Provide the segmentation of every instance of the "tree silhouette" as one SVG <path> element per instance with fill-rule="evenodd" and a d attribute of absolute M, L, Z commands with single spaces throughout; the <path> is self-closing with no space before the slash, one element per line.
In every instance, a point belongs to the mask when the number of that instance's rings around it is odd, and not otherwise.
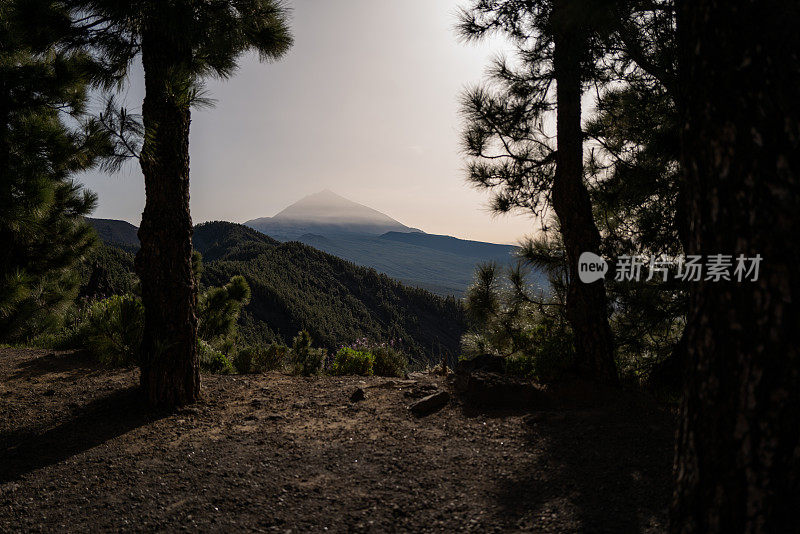
<path fill-rule="evenodd" d="M 584 127 L 590 152 L 586 166 L 594 185 L 591 195 L 594 212 L 602 237 L 603 256 L 611 258 L 629 255 L 678 257 L 683 253 L 685 240 L 683 208 L 679 191 L 680 135 L 675 104 L 677 49 L 674 10 L 672 1 L 650 2 L 632 1 L 618 4 L 609 49 L 617 50 L 618 59 L 612 63 L 614 77 L 623 82 L 605 88 L 595 101 L 595 111 Z M 611 320 L 620 372 L 650 370 L 648 382 L 659 387 L 680 388 L 685 355 L 680 341 L 688 305 L 686 285 L 673 277 L 666 281 L 656 278 L 647 282 L 607 279 L 606 290 L 614 311 Z"/>
<path fill-rule="evenodd" d="M 114 167 L 115 146 L 98 120 L 90 117 L 86 109 L 88 89 L 106 80 L 103 67 L 94 57 L 82 51 L 65 48 L 62 43 L 76 39 L 76 29 L 71 23 L 69 11 L 57 3 L 14 0 L 3 3 L 0 9 L 0 161 L 0 317 L 0 341 L 22 342 L 59 324 L 78 291 L 77 265 L 95 242 L 94 233 L 82 218 L 94 208 L 96 196 L 73 182 L 73 176 L 102 162 Z"/>
<path fill-rule="evenodd" d="M 239 57 L 248 50 L 256 50 L 262 60 L 277 59 L 289 49 L 292 40 L 286 22 L 287 12 L 281 3 L 271 0 L 202 1 L 198 0 L 145 0 L 134 2 L 99 0 L 69 2 L 93 36 L 90 44 L 105 52 L 111 61 L 127 55 L 128 62 L 140 54 L 145 76 L 145 96 L 142 108 L 144 140 L 139 159 L 145 181 L 146 203 L 139 232 L 141 247 L 136 257 L 136 270 L 142 281 L 142 298 L 145 310 L 141 387 L 151 405 L 169 407 L 193 402 L 198 398 L 200 383 L 197 350 L 197 283 L 192 272 L 192 225 L 189 206 L 189 131 L 192 106 L 210 104 L 203 92 L 203 80 L 208 77 L 228 78 L 234 73 Z M 127 47 L 118 43 L 127 40 Z"/>
<path fill-rule="evenodd" d="M 690 289 L 691 312 L 688 323 L 688 355 L 692 366 L 682 406 L 676 456 L 677 487 L 671 515 L 671 532 L 798 532 L 797 507 L 800 490 L 800 353 L 800 287 L 798 281 L 800 258 L 800 105 L 796 96 L 800 80 L 800 35 L 797 31 L 800 9 L 795 1 L 768 2 L 699 0 L 681 4 L 677 15 L 681 38 L 679 107 L 682 129 L 683 179 L 688 201 L 688 254 L 762 255 L 763 260 L 757 281 L 698 281 Z"/>
<path fill-rule="evenodd" d="M 461 12 L 460 34 L 469 40 L 495 32 L 505 35 L 514 43 L 521 66 L 516 68 L 502 59 L 497 62 L 492 72 L 492 85 L 477 88 L 465 95 L 463 106 L 468 125 L 464 135 L 464 149 L 474 159 L 469 168 L 469 178 L 477 186 L 496 189 L 493 207 L 499 213 L 522 208 L 542 218 L 551 207 L 558 219 L 568 264 L 567 317 L 575 334 L 579 370 L 601 381 L 612 383 L 617 381 L 612 334 L 608 323 L 605 287 L 602 280 L 584 285 L 578 278 L 578 257 L 584 252 L 600 253 L 601 237 L 594 219 L 588 190 L 584 180 L 581 99 L 585 82 L 603 77 L 594 64 L 606 51 L 598 42 L 599 29 L 607 25 L 605 2 L 578 2 L 573 0 L 530 1 L 516 0 L 496 1 L 476 0 L 469 9 Z M 551 145 L 545 118 L 556 109 L 556 148 Z"/>

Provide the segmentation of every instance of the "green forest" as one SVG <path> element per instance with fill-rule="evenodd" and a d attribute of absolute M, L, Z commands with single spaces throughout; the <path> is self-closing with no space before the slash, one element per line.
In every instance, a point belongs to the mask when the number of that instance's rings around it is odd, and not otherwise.
<path fill-rule="evenodd" d="M 376 344 L 393 343 L 402 348 L 416 367 L 434 366 L 444 359 L 454 363 L 460 349 L 459 341 L 467 323 L 461 304 L 452 298 L 440 298 L 423 290 L 407 287 L 373 270 L 360 267 L 296 242 L 282 244 L 247 227 L 225 222 L 199 224 L 194 231 L 193 244 L 202 257 L 199 292 L 225 285 L 233 276 L 244 276 L 251 292 L 249 303 L 242 308 L 238 321 L 237 345 L 241 348 L 289 343 L 299 331 L 306 330 L 318 346 L 331 352 L 365 338 Z M 135 246 L 121 244 L 109 234 L 110 243 L 99 246 L 84 260 L 79 293 L 87 302 L 117 295 L 136 294 L 138 281 L 134 269 Z"/>
<path fill-rule="evenodd" d="M 794 2 L 635 0 L 460 0 L 450 6 L 452 41 L 460 46 L 504 43 L 478 83 L 464 82 L 455 103 L 463 185 L 486 195 L 492 214 L 524 216 L 530 232 L 518 237 L 514 266 L 480 263 L 463 298 L 442 297 L 295 241 L 282 242 L 236 222 L 193 222 L 190 198 L 190 137 L 199 111 L 215 106 L 214 91 L 254 57 L 273 73 L 307 49 L 292 14 L 311 8 L 275 0 L 3 0 L 0 9 L 0 411 L 0 531 L 307 531 L 372 532 L 495 531 L 732 533 L 800 532 L 800 384 L 798 287 L 800 200 L 800 7 Z M 131 166 L 141 171 L 145 201 L 140 225 L 91 218 L 103 199 L 80 181 L 89 171 L 123 175 Z M 343 33 L 389 24 L 349 0 L 336 0 L 366 16 Z M 369 65 L 346 56 L 352 63 L 354 86 L 370 78 Z M 134 107 L 125 98 L 133 79 L 144 96 Z M 257 118 L 258 128 L 270 129 L 270 117 Z M 530 281 L 547 278 L 545 290 Z"/>

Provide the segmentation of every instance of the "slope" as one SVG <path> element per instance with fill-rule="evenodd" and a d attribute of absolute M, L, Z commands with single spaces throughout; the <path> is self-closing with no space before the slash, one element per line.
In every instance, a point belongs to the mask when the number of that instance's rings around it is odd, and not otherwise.
<path fill-rule="evenodd" d="M 111 243 L 138 247 L 139 243 L 137 232 L 138 228 L 132 224 L 121 220 L 92 218 L 86 217 L 86 221 L 94 228 L 101 240 L 105 243 Z"/>
<path fill-rule="evenodd" d="M 352 201 L 327 190 L 305 197 L 274 216 L 251 220 L 243 224 L 281 241 L 298 241 L 360 265 L 373 268 L 407 284 L 426 289 L 442 296 L 462 297 L 473 279 L 473 275 L 478 264 L 492 262 L 505 266 L 514 265 L 516 247 L 458 239 L 450 236 L 428 234 L 404 225 L 385 214 Z M 529 280 L 543 288 L 547 287 L 546 277 L 534 271 Z"/>
<path fill-rule="evenodd" d="M 454 298 L 445 299 L 420 289 L 408 287 L 374 270 L 358 266 L 297 242 L 280 243 L 250 228 L 227 222 L 210 222 L 195 227 L 195 246 L 205 257 L 201 286 L 221 285 L 237 274 L 244 275 L 251 287 L 253 297 L 240 318 L 240 331 L 244 344 L 263 344 L 273 341 L 289 342 L 300 329 L 308 329 L 317 345 L 333 350 L 364 337 L 377 341 L 397 341 L 420 364 L 438 362 L 444 353 L 454 358 L 458 355 L 460 338 L 465 328 L 463 309 Z M 110 253 L 105 247 L 90 260 L 89 266 L 97 265 L 111 272 L 119 272 L 121 263 L 132 265 L 130 253 Z"/>

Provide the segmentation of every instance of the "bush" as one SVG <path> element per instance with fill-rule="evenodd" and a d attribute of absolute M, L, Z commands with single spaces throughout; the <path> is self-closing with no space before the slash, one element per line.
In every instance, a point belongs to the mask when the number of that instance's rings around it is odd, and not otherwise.
<path fill-rule="evenodd" d="M 408 361 L 404 354 L 400 351 L 389 346 L 379 346 L 373 348 L 371 351 L 374 357 L 374 374 L 379 376 L 396 377 L 404 377 Z"/>
<path fill-rule="evenodd" d="M 468 290 L 465 305 L 472 322 L 471 330 L 462 337 L 462 352 L 467 358 L 489 353 L 506 357 L 506 372 L 513 375 L 531 378 L 544 382 L 559 380 L 574 364 L 574 338 L 566 319 L 560 283 L 558 277 L 550 276 L 550 284 L 554 291 L 549 295 L 538 296 L 535 291 L 526 281 L 526 272 L 520 266 L 508 272 L 506 282 L 500 279 L 496 266 L 484 265 L 479 268 L 476 274 L 476 282 Z M 539 301 L 548 305 L 546 313 Z"/>
<path fill-rule="evenodd" d="M 237 373 L 242 374 L 248 374 L 254 372 L 254 358 L 259 349 L 247 347 L 239 350 L 235 355 L 233 359 L 232 364 Z"/>
<path fill-rule="evenodd" d="M 536 360 L 533 356 L 520 353 L 516 353 L 507 357 L 505 362 L 506 366 L 505 369 L 507 374 L 523 378 L 536 378 Z"/>
<path fill-rule="evenodd" d="M 117 295 L 91 304 L 79 327 L 69 326 L 57 337 L 42 338 L 40 342 L 66 348 L 84 346 L 104 364 L 111 366 L 126 366 L 139 364 L 144 326 L 144 309 L 139 297 L 128 295 Z M 250 291 L 244 277 L 235 276 L 222 288 L 211 288 L 202 295 L 198 306 L 200 343 L 199 348 L 201 370 L 212 372 L 233 372 L 233 366 L 225 355 L 233 353 L 235 325 L 242 307 L 249 301 Z M 240 372 L 250 372 L 249 365 L 246 361 L 247 354 L 237 354 L 235 359 Z M 200 269 L 198 255 L 193 255 L 194 269 Z"/>
<path fill-rule="evenodd" d="M 290 350 L 287 346 L 273 342 L 268 348 L 250 346 L 240 349 L 233 360 L 233 365 L 237 372 L 242 374 L 251 373 L 260 373 L 277 370 L 282 368 L 286 362 Z"/>
<path fill-rule="evenodd" d="M 205 341 L 198 339 L 198 348 L 200 367 L 201 371 L 222 374 L 228 374 L 234 371 L 233 366 L 223 353 L 218 351 Z"/>
<path fill-rule="evenodd" d="M 289 347 L 278 343 L 273 343 L 265 349 L 261 348 L 255 349 L 252 367 L 254 372 L 260 373 L 282 369 L 287 362 L 290 351 Z"/>
<path fill-rule="evenodd" d="M 555 325 L 540 324 L 537 333 L 539 343 L 535 354 L 536 358 L 535 373 L 537 379 L 543 382 L 560 380 L 568 371 L 574 367 L 575 361 L 574 339 L 571 330 L 567 328 L 559 328 Z"/>
<path fill-rule="evenodd" d="M 87 348 L 102 364 L 110 366 L 130 366 L 138 363 L 141 350 L 141 345 L 144 326 L 144 310 L 140 300 L 132 295 L 117 295 L 94 303 L 89 309 L 86 320 L 81 330 Z"/>
<path fill-rule="evenodd" d="M 61 328 L 55 331 L 47 332 L 42 333 L 28 340 L 27 344 L 32 347 L 57 350 L 86 349 L 87 345 L 85 337 L 85 328 L 90 306 L 82 302 L 78 302 L 69 307 L 64 314 Z"/>
<path fill-rule="evenodd" d="M 570 369 L 574 364 L 573 340 L 570 332 L 564 329 L 550 328 L 543 324 L 533 327 L 532 334 L 535 344 L 527 350 L 514 353 L 506 357 L 506 372 L 512 375 L 527 378 L 532 378 L 542 382 L 550 382 L 560 380 Z"/>
<path fill-rule="evenodd" d="M 319 373 L 322 368 L 325 355 L 324 350 L 312 348 L 312 341 L 310 335 L 307 331 L 303 330 L 293 339 L 292 354 L 292 359 L 294 366 L 294 373 L 308 376 Z"/>
<path fill-rule="evenodd" d="M 198 334 L 201 339 L 210 340 L 220 338 L 228 338 L 235 334 L 236 326 L 242 307 L 248 303 L 251 295 L 250 289 L 244 277 L 238 275 L 232 277 L 226 286 L 210 288 L 199 296 L 198 303 Z"/>
<path fill-rule="evenodd" d="M 358 351 L 348 347 L 343 347 L 337 353 L 330 373 L 337 376 L 346 375 L 354 375 L 369 376 L 374 374 L 374 370 L 375 356 L 369 352 L 363 351 Z"/>

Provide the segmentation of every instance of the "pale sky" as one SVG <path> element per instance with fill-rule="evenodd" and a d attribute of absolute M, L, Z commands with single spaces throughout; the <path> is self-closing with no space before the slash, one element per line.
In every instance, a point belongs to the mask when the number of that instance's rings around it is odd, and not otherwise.
<path fill-rule="evenodd" d="M 237 74 L 228 81 L 209 81 L 208 93 L 217 103 L 212 109 L 193 110 L 190 145 L 191 169 L 191 206 L 193 221 L 226 220 L 236 222 L 273 215 L 301 197 L 327 188 L 426 232 L 500 243 L 515 243 L 534 226 L 529 216 L 492 216 L 486 208 L 488 193 L 474 190 L 465 180 L 465 159 L 459 149 L 460 120 L 457 100 L 463 88 L 480 82 L 491 57 L 503 51 L 503 41 L 469 45 L 458 41 L 454 29 L 456 8 L 466 0 L 293 0 L 291 5 L 294 46 L 279 63 L 259 63 L 255 56 L 243 57 Z M 138 225 L 144 205 L 144 186 L 138 163 L 132 163 L 114 176 L 96 172 L 80 176 L 81 181 L 100 196 L 94 217 L 123 219 Z M 129 110 L 139 112 L 143 95 L 142 71 L 136 67 L 124 92 Z"/>

